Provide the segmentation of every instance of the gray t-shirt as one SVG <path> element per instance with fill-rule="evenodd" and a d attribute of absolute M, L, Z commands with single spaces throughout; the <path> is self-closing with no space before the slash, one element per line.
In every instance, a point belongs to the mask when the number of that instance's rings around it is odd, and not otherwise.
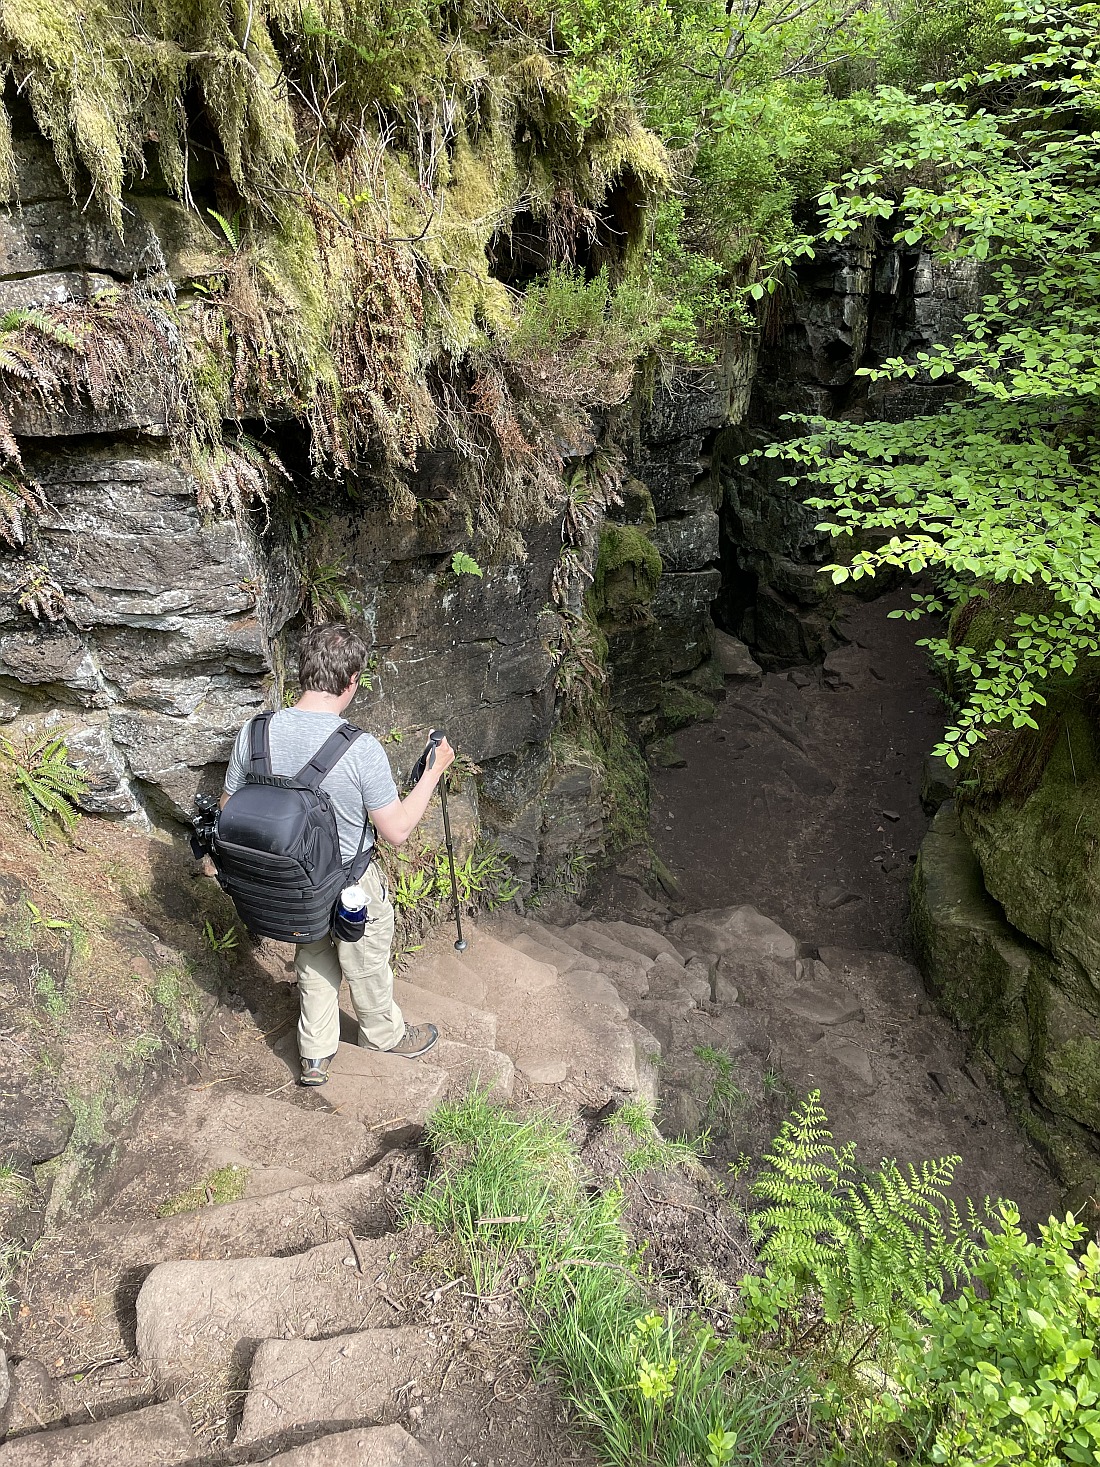
<path fill-rule="evenodd" d="M 398 796 L 388 759 L 378 740 L 364 732 L 321 783 L 333 804 L 344 862 L 354 859 L 368 813 L 391 804 Z M 335 714 L 289 708 L 276 711 L 269 725 L 272 772 L 276 775 L 295 775 L 320 748 L 330 734 L 346 720 Z M 225 778 L 225 791 L 233 793 L 244 785 L 249 761 L 249 724 L 238 733 Z M 364 853 L 374 842 L 369 827 L 363 845 Z"/>

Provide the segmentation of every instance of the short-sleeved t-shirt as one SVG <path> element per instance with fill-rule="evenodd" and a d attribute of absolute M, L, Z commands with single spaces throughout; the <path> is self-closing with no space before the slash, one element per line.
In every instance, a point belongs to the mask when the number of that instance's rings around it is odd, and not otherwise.
<path fill-rule="evenodd" d="M 391 804 L 398 796 L 387 756 L 376 738 L 363 732 L 321 784 L 332 802 L 345 863 L 355 857 L 369 812 Z M 295 775 L 321 747 L 326 740 L 345 720 L 336 714 L 287 708 L 276 711 L 269 724 L 272 772 L 277 775 Z M 243 786 L 249 763 L 249 727 L 247 723 L 237 736 L 225 778 L 225 790 L 231 794 Z M 368 827 L 363 845 L 364 852 L 373 845 L 373 835 Z"/>

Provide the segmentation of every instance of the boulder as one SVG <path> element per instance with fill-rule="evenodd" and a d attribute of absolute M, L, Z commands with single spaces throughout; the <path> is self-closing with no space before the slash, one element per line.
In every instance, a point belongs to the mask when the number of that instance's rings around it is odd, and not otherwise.
<path fill-rule="evenodd" d="M 738 681 L 754 680 L 762 677 L 762 669 L 754 659 L 744 641 L 717 628 L 713 634 L 713 655 L 726 679 Z"/>
<path fill-rule="evenodd" d="M 799 952 L 799 944 L 795 938 L 750 905 L 702 911 L 683 917 L 671 924 L 670 932 L 674 942 L 688 950 L 702 952 L 746 962 L 770 960 L 793 966 Z"/>

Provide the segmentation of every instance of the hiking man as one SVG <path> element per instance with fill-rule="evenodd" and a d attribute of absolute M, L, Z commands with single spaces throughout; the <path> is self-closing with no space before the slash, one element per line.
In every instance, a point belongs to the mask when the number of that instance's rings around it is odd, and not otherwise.
<path fill-rule="evenodd" d="M 395 915 L 377 863 L 371 859 L 375 830 L 395 847 L 404 844 L 423 816 L 436 786 L 456 755 L 444 738 L 433 761 L 404 800 L 400 799 L 385 752 L 373 736 L 360 732 L 318 786 L 330 799 L 349 882 L 357 879 L 368 895 L 368 920 L 360 940 L 348 942 L 329 936 L 296 945 L 295 963 L 300 1003 L 298 1034 L 302 1086 L 323 1085 L 339 1042 L 339 987 L 346 977 L 359 1026 L 359 1046 L 415 1059 L 430 1050 L 439 1036 L 434 1024 L 407 1025 L 394 998 L 390 955 Z M 344 723 L 342 716 L 354 698 L 367 657 L 366 643 L 347 625 L 332 622 L 305 634 L 299 652 L 300 696 L 294 705 L 267 716 L 271 775 L 292 775 L 303 769 Z M 251 721 L 239 732 L 227 770 L 221 804 L 245 785 L 253 750 Z"/>

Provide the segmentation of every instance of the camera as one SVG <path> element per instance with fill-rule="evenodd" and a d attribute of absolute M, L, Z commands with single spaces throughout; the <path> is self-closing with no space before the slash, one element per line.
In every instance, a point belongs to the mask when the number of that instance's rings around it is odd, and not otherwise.
<path fill-rule="evenodd" d="M 192 832 L 190 839 L 191 850 L 197 860 L 212 853 L 213 841 L 219 807 L 218 797 L 201 793 L 196 794 L 193 811 L 190 821 Z"/>

